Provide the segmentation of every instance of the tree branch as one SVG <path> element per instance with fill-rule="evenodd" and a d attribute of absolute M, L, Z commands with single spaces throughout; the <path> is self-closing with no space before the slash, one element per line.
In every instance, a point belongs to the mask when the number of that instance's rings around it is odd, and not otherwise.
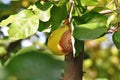
<path fill-rule="evenodd" d="M 69 0 L 70 4 L 70 8 L 69 9 L 67 18 L 64 22 L 64 24 L 69 24 L 71 21 L 72 13 L 74 4 L 74 0 Z"/>
<path fill-rule="evenodd" d="M 73 7 L 74 5 L 74 0 L 70 0 L 70 6 L 68 14 L 68 19 L 70 23 L 71 20 Z"/>
<path fill-rule="evenodd" d="M 98 13 L 103 14 L 110 14 L 114 12 L 111 10 L 105 10 Z"/>
<path fill-rule="evenodd" d="M 83 70 L 83 66 L 84 52 L 84 48 L 83 50 L 77 57 L 73 57 L 73 53 L 66 55 L 65 56 L 65 63 L 64 76 L 64 80 L 82 80 L 83 74 L 84 73 Z"/>

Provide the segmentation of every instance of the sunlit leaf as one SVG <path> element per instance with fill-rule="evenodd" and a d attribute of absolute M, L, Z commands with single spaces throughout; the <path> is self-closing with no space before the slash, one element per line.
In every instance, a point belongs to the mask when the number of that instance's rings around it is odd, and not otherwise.
<path fill-rule="evenodd" d="M 77 23 L 77 25 L 89 23 L 101 23 L 105 25 L 106 25 L 107 21 L 107 17 L 97 12 L 89 12 L 85 14 L 80 17 L 78 16 L 72 18 L 74 18 L 76 23 Z"/>
<path fill-rule="evenodd" d="M 73 32 L 74 37 L 79 40 L 89 40 L 98 38 L 102 36 L 107 30 L 107 29 L 105 25 L 100 23 L 90 23 L 86 24 L 83 24 L 76 27 L 75 28 Z"/>
<path fill-rule="evenodd" d="M 108 18 L 107 23 L 108 27 L 110 24 L 114 24 L 116 20 L 116 15 L 112 14 L 114 15 L 110 15 Z"/>
<path fill-rule="evenodd" d="M 0 25 L 1 26 L 6 26 L 11 23 L 14 22 L 14 17 L 15 19 L 16 15 L 12 15 L 10 16 L 6 19 L 1 22 Z"/>
<path fill-rule="evenodd" d="M 36 15 L 41 21 L 45 22 L 49 20 L 51 16 L 50 12 L 52 5 L 50 2 L 40 2 L 42 3 L 37 2 L 33 7 L 33 9 Z"/>
<path fill-rule="evenodd" d="M 21 39 L 26 38 L 34 34 L 37 30 L 39 25 L 39 21 L 37 17 L 31 12 L 33 11 L 28 10 L 24 10 L 20 12 L 16 15 L 16 16 L 13 23 L 10 25 L 10 29 L 8 31 L 9 35 L 11 39 Z"/>
<path fill-rule="evenodd" d="M 54 5 L 51 9 L 51 16 L 50 20 L 46 22 L 42 21 L 39 21 L 39 29 L 40 31 L 47 30 L 49 26 L 50 27 L 52 28 L 51 31 L 55 30 L 58 26 L 59 27 L 63 20 L 65 20 L 67 16 L 67 9 L 65 5 L 61 7 L 59 6 Z"/>
<path fill-rule="evenodd" d="M 5 47 L 1 47 L 0 45 L 0 56 L 1 56 L 5 55 L 7 51 L 6 51 Z"/>
<path fill-rule="evenodd" d="M 107 20 L 107 17 L 97 12 L 89 12 L 85 14 L 81 17 L 82 18 L 80 19 L 85 21 L 83 22 L 92 23 L 96 22 L 106 24 Z"/>
<path fill-rule="evenodd" d="M 97 0 L 81 0 L 81 4 L 84 6 L 93 6 L 97 5 Z"/>
<path fill-rule="evenodd" d="M 66 4 L 69 0 L 60 0 L 58 4 L 58 6 L 62 6 Z"/>
<path fill-rule="evenodd" d="M 110 9 L 104 6 L 99 6 L 92 9 L 93 12 L 98 12 L 106 10 L 110 10 Z"/>

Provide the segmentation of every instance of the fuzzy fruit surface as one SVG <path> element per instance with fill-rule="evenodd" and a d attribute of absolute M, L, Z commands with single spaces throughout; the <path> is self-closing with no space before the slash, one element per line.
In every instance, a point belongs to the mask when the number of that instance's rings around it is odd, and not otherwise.
<path fill-rule="evenodd" d="M 62 26 L 61 26 L 57 29 L 51 33 L 50 37 L 48 39 L 48 44 L 47 42 L 48 47 L 51 51 L 53 54 L 60 55 L 66 55 L 72 52 L 72 36 L 71 29 L 68 27 L 70 26 L 64 25 Z"/>

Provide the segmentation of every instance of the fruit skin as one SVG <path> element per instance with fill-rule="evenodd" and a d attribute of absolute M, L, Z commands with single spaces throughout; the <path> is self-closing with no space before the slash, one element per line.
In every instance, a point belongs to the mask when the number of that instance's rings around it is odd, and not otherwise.
<path fill-rule="evenodd" d="M 49 38 L 48 39 L 48 44 L 47 42 L 48 47 L 51 51 L 53 54 L 58 55 L 66 55 L 72 52 L 72 42 L 71 37 L 72 39 L 72 34 L 71 30 L 69 26 L 64 24 L 64 25 L 59 27 L 59 28 L 52 32 Z"/>

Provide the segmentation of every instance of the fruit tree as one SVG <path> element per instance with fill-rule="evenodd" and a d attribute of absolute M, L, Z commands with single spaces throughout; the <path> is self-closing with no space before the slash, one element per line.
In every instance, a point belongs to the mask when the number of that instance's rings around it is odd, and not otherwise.
<path fill-rule="evenodd" d="M 86 51 L 88 47 L 88 52 L 92 52 L 93 48 L 99 49 L 100 48 L 96 45 L 93 44 L 98 44 L 94 41 L 91 43 L 88 41 L 102 38 L 107 35 L 111 35 L 112 37 L 113 44 L 115 45 L 117 49 L 120 49 L 120 19 L 119 21 L 120 13 L 120 0 L 28 0 L 30 1 L 24 0 L 12 0 L 8 4 L 4 4 L 0 2 L 1 5 L 0 10 L 0 21 L 1 19 L 0 26 L 0 56 L 1 66 L 5 68 L 4 76 L 8 76 L 3 78 L 6 80 L 83 80 L 84 74 L 88 73 L 87 72 L 83 70 L 83 62 L 86 56 Z M 42 39 L 45 38 L 44 42 L 40 43 L 38 39 Z M 23 47 L 26 46 L 27 45 L 32 45 L 31 47 Z M 4 28 L 8 29 L 6 33 L 5 32 Z M 27 40 L 27 42 L 23 43 L 24 41 Z M 64 65 L 64 69 L 60 69 L 63 67 Z M 120 79 L 120 77 L 119 77 L 115 79 Z M 63 60 L 64 58 L 64 62 L 60 61 Z M 59 58 L 58 56 L 63 56 Z M 119 63 L 119 59 L 118 61 L 117 65 Z M 31 44 L 26 43 L 30 42 Z M 29 75 L 34 75 L 32 76 L 34 77 L 30 76 Z M 7 35 L 4 34 L 8 33 Z M 21 45 L 22 43 L 24 46 Z M 98 45 L 100 45 L 99 42 Z M 39 34 L 41 33 L 42 35 Z"/>

